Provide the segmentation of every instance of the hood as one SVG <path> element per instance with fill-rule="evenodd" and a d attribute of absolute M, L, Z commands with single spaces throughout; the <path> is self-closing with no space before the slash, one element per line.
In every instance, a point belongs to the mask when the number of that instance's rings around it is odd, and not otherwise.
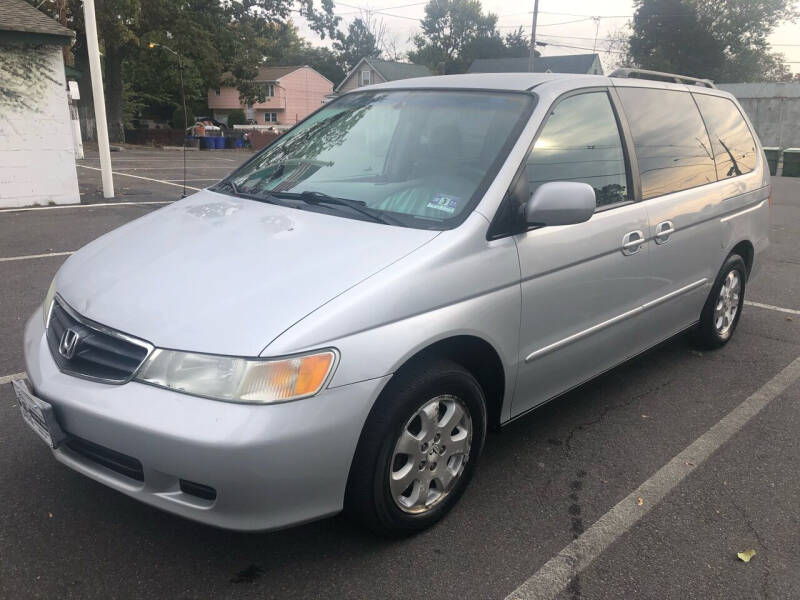
<path fill-rule="evenodd" d="M 279 206 L 203 191 L 107 233 L 71 256 L 60 269 L 56 281 L 57 292 L 79 313 L 102 324 L 146 340 L 159 347 L 220 354 L 255 356 L 283 331 L 325 303 L 434 238 L 440 232 L 397 227 Z"/>

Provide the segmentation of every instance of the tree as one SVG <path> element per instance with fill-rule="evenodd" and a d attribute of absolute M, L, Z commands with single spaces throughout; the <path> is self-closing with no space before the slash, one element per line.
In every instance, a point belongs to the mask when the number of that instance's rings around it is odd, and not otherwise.
<path fill-rule="evenodd" d="M 766 38 L 781 21 L 794 19 L 797 15 L 792 6 L 792 0 L 636 0 L 632 34 L 629 41 L 629 61 L 637 67 L 678 73 L 728 82 L 778 79 L 787 71 L 781 55 L 771 52 Z"/>
<path fill-rule="evenodd" d="M 284 55 L 277 63 L 279 66 L 300 65 L 307 65 L 312 67 L 329 80 L 335 85 L 339 83 L 345 77 L 346 73 L 340 64 L 338 56 L 328 48 L 311 46 L 308 42 L 303 42 L 301 47 L 287 51 Z"/>
<path fill-rule="evenodd" d="M 506 50 L 506 55 L 510 57 L 520 57 L 529 56 L 530 50 L 530 36 L 525 32 L 524 28 L 520 26 L 519 28 L 505 35 L 504 42 Z M 535 56 L 540 56 L 539 50 L 535 50 Z"/>
<path fill-rule="evenodd" d="M 464 73 L 476 58 L 524 57 L 529 55 L 530 39 L 521 27 L 502 37 L 496 28 L 497 16 L 491 13 L 484 13 L 479 0 L 432 0 L 425 6 L 425 18 L 421 21 L 422 33 L 412 38 L 416 49 L 408 54 L 413 63 L 424 64 L 436 72 L 444 64 L 446 73 Z"/>
<path fill-rule="evenodd" d="M 107 116 L 111 141 L 121 141 L 123 134 L 124 91 L 129 90 L 128 97 L 150 104 L 168 117 L 180 101 L 179 75 L 176 57 L 162 48 L 148 48 L 149 42 L 156 42 L 179 52 L 183 58 L 187 104 L 205 103 L 207 89 L 219 86 L 226 71 L 239 81 L 251 81 L 263 59 L 280 60 L 288 41 L 298 37 L 291 21 L 293 14 L 301 14 L 322 37 L 335 35 L 339 18 L 333 15 L 333 0 L 181 0 L 96 0 L 96 12 L 103 60 Z M 88 74 L 82 0 L 68 0 L 68 25 L 77 32 L 74 50 L 77 68 Z M 247 89 L 250 98 L 263 95 L 263 90 Z M 81 92 L 88 91 L 88 77 L 84 77 Z"/>
<path fill-rule="evenodd" d="M 340 66 L 348 73 L 363 57 L 378 57 L 382 54 L 378 44 L 378 39 L 375 33 L 371 31 L 366 20 L 360 17 L 355 19 L 349 24 L 347 34 L 338 33 L 333 43 L 333 47 L 338 56 Z"/>
<path fill-rule="evenodd" d="M 503 47 L 503 43 L 496 29 L 497 16 L 491 13 L 484 14 L 479 0 L 431 0 L 425 7 L 425 16 L 421 23 L 422 32 L 412 39 L 416 49 L 408 53 L 412 62 L 426 65 L 435 70 L 444 62 L 446 73 L 460 73 L 466 71 L 469 65 L 468 61 L 480 52 L 495 54 Z"/>
<path fill-rule="evenodd" d="M 227 123 L 229 127 L 233 127 L 235 125 L 243 125 L 247 124 L 247 119 L 245 114 L 242 109 L 233 109 L 228 115 L 228 121 Z"/>

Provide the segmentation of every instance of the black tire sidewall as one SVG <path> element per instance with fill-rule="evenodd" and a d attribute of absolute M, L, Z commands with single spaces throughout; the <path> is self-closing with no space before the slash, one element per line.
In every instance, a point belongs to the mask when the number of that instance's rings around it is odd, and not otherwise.
<path fill-rule="evenodd" d="M 736 253 L 727 258 L 720 271 L 712 288 L 701 316 L 700 325 L 700 331 L 701 341 L 708 347 L 719 347 L 725 344 L 732 338 L 742 313 L 747 281 L 747 269 L 744 260 Z M 717 330 L 714 324 L 714 310 L 722 287 L 727 276 L 734 269 L 739 273 L 740 281 L 739 301 L 736 314 L 733 323 L 725 335 L 721 335 Z"/>
<path fill-rule="evenodd" d="M 483 391 L 472 375 L 458 364 L 444 360 L 422 368 L 412 368 L 392 381 L 376 403 L 365 426 L 373 428 L 371 439 L 359 444 L 358 454 L 362 455 L 360 461 L 363 465 L 364 454 L 373 454 L 370 495 L 371 518 L 366 522 L 373 530 L 386 535 L 401 535 L 413 533 L 429 527 L 443 517 L 458 500 L 472 477 L 485 441 L 487 422 L 487 414 Z M 448 495 L 431 510 L 419 515 L 406 513 L 397 506 L 392 496 L 389 485 L 389 471 L 395 444 L 407 422 L 418 409 L 431 399 L 443 395 L 457 396 L 464 404 L 469 412 L 472 423 L 472 439 L 468 461 L 460 477 Z M 350 476 L 366 476 L 363 470 Z"/>

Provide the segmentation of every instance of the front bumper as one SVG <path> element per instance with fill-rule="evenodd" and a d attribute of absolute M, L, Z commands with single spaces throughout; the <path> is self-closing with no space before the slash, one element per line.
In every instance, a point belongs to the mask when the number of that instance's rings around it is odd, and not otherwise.
<path fill-rule="evenodd" d="M 24 346 L 27 373 L 35 394 L 53 405 L 59 423 L 66 433 L 138 460 L 142 465 L 143 482 L 126 476 L 63 445 L 53 451 L 56 459 L 77 471 L 130 496 L 167 511 L 211 525 L 238 530 L 270 530 L 309 521 L 341 511 L 350 464 L 366 417 L 389 376 L 329 389 L 312 398 L 281 404 L 258 406 L 227 403 L 190 396 L 135 382 L 115 386 L 93 382 L 60 373 L 52 357 L 44 335 L 41 309 L 33 315 L 26 326 Z M 181 491 L 180 479 L 215 488 L 217 498 L 209 500 Z"/>

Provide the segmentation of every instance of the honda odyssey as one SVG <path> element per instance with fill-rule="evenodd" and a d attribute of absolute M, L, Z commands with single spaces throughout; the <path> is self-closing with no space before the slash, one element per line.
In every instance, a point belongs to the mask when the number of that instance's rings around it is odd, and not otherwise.
<path fill-rule="evenodd" d="M 24 419 L 52 447 L 55 458 L 80 473 L 155 507 L 208 524 L 239 530 L 272 530 L 345 511 L 379 533 L 408 533 L 430 526 L 450 510 L 473 477 L 488 429 L 499 427 L 686 329 L 703 348 L 720 348 L 732 337 L 741 316 L 745 289 L 768 242 L 770 183 L 763 152 L 747 118 L 733 97 L 702 80 L 626 70 L 617 77 L 519 73 L 426 77 L 358 88 L 326 104 L 216 185 L 124 225 L 89 244 L 66 260 L 25 330 L 26 379 L 14 383 Z"/>

